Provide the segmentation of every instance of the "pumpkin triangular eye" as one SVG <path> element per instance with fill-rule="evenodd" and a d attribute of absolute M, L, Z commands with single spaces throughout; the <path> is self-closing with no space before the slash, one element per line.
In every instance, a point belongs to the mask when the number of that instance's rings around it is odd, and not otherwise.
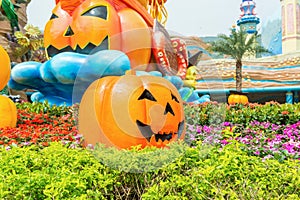
<path fill-rule="evenodd" d="M 71 27 L 69 26 L 65 34 L 63 35 L 67 37 L 70 36 L 74 35 L 74 33 Z"/>
<path fill-rule="evenodd" d="M 179 103 L 179 101 L 176 96 L 174 96 L 171 92 L 171 96 L 172 100 L 177 101 L 175 102 Z"/>
<path fill-rule="evenodd" d="M 54 19 L 59 17 L 57 15 L 53 13 L 50 18 L 51 19 L 49 20 Z"/>
<path fill-rule="evenodd" d="M 150 92 L 151 91 L 149 91 L 146 89 L 145 89 L 138 99 L 139 100 L 147 99 L 151 101 L 157 101 Z"/>
<path fill-rule="evenodd" d="M 164 114 L 165 114 L 165 115 L 169 113 L 173 115 L 174 117 L 175 115 L 175 114 L 170 104 L 168 103 L 167 103 Z"/>
<path fill-rule="evenodd" d="M 82 16 L 90 16 L 97 17 L 107 20 L 107 7 L 105 6 L 96 6 L 98 7 L 94 7 L 83 13 Z"/>

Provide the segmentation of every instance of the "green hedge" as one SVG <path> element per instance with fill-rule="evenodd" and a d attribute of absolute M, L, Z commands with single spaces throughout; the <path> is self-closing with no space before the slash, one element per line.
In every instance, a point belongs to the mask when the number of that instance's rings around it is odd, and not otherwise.
<path fill-rule="evenodd" d="M 227 122 L 231 122 L 235 124 L 242 124 L 246 126 L 251 122 L 255 120 L 261 122 L 268 122 L 276 124 L 283 124 L 281 125 L 294 124 L 300 120 L 300 103 L 292 104 L 281 104 L 274 102 L 269 102 L 265 104 L 251 104 L 245 105 L 239 104 L 231 106 L 226 104 L 211 102 L 213 103 L 207 103 L 195 105 L 191 104 L 186 104 L 184 107 L 185 114 L 187 123 L 193 125 L 206 125 L 219 124 L 225 121 Z"/>
<path fill-rule="evenodd" d="M 289 160 L 281 162 L 274 160 L 267 160 L 263 162 L 260 158 L 248 155 L 237 148 L 237 143 L 227 146 L 220 150 L 219 148 L 199 145 L 195 148 L 190 148 L 182 144 L 174 144 L 168 149 L 155 149 L 151 148 L 140 151 L 136 149 L 131 151 L 109 149 L 100 147 L 93 151 L 94 157 L 88 150 L 80 149 L 69 149 L 57 143 L 52 143 L 49 147 L 39 150 L 34 146 L 23 148 L 14 148 L 10 150 L 0 149 L 0 199 L 141 199 L 264 199 L 300 199 L 300 162 Z M 144 169 L 140 163 L 157 164 L 159 160 L 162 164 L 161 168 L 152 168 L 148 172 L 136 171 L 136 168 Z M 146 154 L 151 155 L 146 157 L 136 159 L 138 154 Z"/>

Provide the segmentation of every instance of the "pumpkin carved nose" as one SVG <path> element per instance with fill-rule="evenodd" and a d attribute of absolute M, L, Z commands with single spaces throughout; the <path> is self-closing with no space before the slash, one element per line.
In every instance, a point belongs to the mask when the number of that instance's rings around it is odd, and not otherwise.
<path fill-rule="evenodd" d="M 69 26 L 67 30 L 64 35 L 64 36 L 68 37 L 74 35 L 74 33 L 71 27 Z"/>
<path fill-rule="evenodd" d="M 170 104 L 168 103 L 167 103 L 164 114 L 166 115 L 168 113 L 173 114 L 171 115 L 175 116 L 174 112 Z"/>

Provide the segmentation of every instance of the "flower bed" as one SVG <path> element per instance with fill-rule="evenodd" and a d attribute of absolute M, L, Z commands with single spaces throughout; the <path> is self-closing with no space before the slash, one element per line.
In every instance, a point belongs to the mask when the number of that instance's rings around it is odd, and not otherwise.
<path fill-rule="evenodd" d="M 6 149 L 10 149 L 12 145 L 13 146 L 23 146 L 36 145 L 41 147 L 49 145 L 49 142 L 60 141 L 65 144 L 73 148 L 77 146 L 81 147 L 82 141 L 82 136 L 78 134 L 78 131 L 76 126 L 75 113 L 78 105 L 71 107 L 61 106 L 63 107 L 55 107 L 57 106 L 50 107 L 50 105 L 46 103 L 45 104 L 37 103 L 32 104 L 28 103 L 21 103 L 17 105 L 17 114 L 18 114 L 17 118 L 18 120 L 16 128 L 0 128 L 0 146 L 4 146 Z"/>
<path fill-rule="evenodd" d="M 300 159 L 300 104 L 280 104 L 272 102 L 265 105 L 253 104 L 246 105 L 228 106 L 224 104 L 218 104 L 212 103 L 205 106 L 201 105 L 187 105 L 186 109 L 187 113 L 187 119 L 189 123 L 187 126 L 187 140 L 191 145 L 195 145 L 199 140 L 205 144 L 209 144 L 223 146 L 233 142 L 239 142 L 240 147 L 250 155 L 254 155 L 262 157 L 264 159 L 274 158 L 281 161 L 289 158 Z M 195 115 L 195 110 L 198 110 L 196 118 Z M 208 116 L 205 118 L 200 118 L 204 116 Z M 191 110 L 193 112 L 187 112 Z"/>
<path fill-rule="evenodd" d="M 197 105 L 191 104 L 185 105 L 185 110 L 187 125 L 186 141 L 192 146 L 199 142 L 206 144 L 221 146 L 234 142 L 239 142 L 241 148 L 251 155 L 261 156 L 264 159 L 274 158 L 278 160 L 283 160 L 289 158 L 300 159 L 300 104 L 280 104 L 273 102 L 267 103 L 266 105 L 254 104 L 230 106 L 226 104 L 220 104 L 212 102 Z M 18 124 L 16 128 L 12 128 L 0 129 L 0 145 L 8 149 L 12 146 L 21 146 L 36 145 L 40 147 L 48 146 L 50 142 L 57 141 L 61 142 L 71 148 L 82 147 L 82 137 L 78 132 L 76 125 L 76 120 L 78 104 L 71 107 L 63 106 L 51 106 L 47 103 L 18 103 Z"/>
<path fill-rule="evenodd" d="M 71 149 L 53 141 L 50 146 L 37 150 L 34 145 L 21 148 L 14 147 L 9 151 L 0 148 L 0 199 L 150 199 L 196 199 L 288 199 L 293 200 L 300 199 L 300 178 L 299 161 L 293 160 L 286 160 L 282 162 L 274 160 L 267 160 L 263 162 L 256 156 L 249 156 L 233 144 L 227 145 L 221 150 L 217 147 L 199 145 L 194 148 L 185 148 L 181 156 L 157 169 L 147 172 L 132 173 L 108 166 L 96 159 L 86 150 L 77 148 Z M 119 159 L 118 163 L 130 163 L 126 168 L 136 168 L 136 158 L 132 157 L 131 162 L 126 158 L 121 158 L 122 151 L 103 149 L 111 160 Z M 173 150 L 183 147 L 180 145 L 173 145 L 168 151 L 164 150 L 146 149 L 142 152 L 152 152 L 163 157 L 173 156 Z M 146 160 L 141 160 L 149 163 L 158 161 L 162 158 L 158 156 L 153 156 Z"/>
<path fill-rule="evenodd" d="M 263 105 L 250 104 L 246 106 L 229 106 L 225 104 L 207 103 L 200 105 L 185 105 L 187 128 L 186 140 L 189 145 L 176 143 L 165 149 L 147 148 L 141 151 L 134 149 L 130 151 L 122 151 L 102 147 L 91 150 L 82 148 L 82 136 L 77 133 L 76 120 L 78 105 L 57 107 L 51 107 L 46 103 L 42 104 L 18 103 L 18 123 L 16 128 L 6 129 L 0 129 L 0 187 L 0 199 L 157 199 L 266 199 L 300 199 L 299 130 L 300 132 L 299 104 L 291 105 L 281 105 L 274 103 Z M 139 162 L 152 166 L 151 171 L 143 171 Z M 154 167 L 155 163 L 163 163 L 158 167 Z"/>

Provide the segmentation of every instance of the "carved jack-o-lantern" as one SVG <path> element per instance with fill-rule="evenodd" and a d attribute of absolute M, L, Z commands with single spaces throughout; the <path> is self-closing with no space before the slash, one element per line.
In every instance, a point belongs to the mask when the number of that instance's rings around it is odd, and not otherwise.
<path fill-rule="evenodd" d="M 153 20 L 144 7 L 139 2 L 126 0 L 72 0 L 60 0 L 54 9 L 51 18 L 46 25 L 44 32 L 44 43 L 48 57 L 52 57 L 61 52 L 70 51 L 87 54 L 100 50 L 109 49 L 119 50 L 125 52 L 128 56 L 131 62 L 132 67 L 140 66 L 149 63 L 151 52 L 151 32 L 149 28 L 153 25 Z"/>
<path fill-rule="evenodd" d="M 145 76 L 126 75 L 119 77 L 106 77 L 99 79 L 91 84 L 84 94 L 80 104 L 79 115 L 79 132 L 84 136 L 86 144 L 91 144 L 102 143 L 108 146 L 115 146 L 119 148 L 129 148 L 132 146 L 141 145 L 142 147 L 151 146 L 163 147 L 172 141 L 179 139 L 183 139 L 185 132 L 185 124 L 182 100 L 177 90 L 170 82 L 163 78 L 152 76 Z"/>

